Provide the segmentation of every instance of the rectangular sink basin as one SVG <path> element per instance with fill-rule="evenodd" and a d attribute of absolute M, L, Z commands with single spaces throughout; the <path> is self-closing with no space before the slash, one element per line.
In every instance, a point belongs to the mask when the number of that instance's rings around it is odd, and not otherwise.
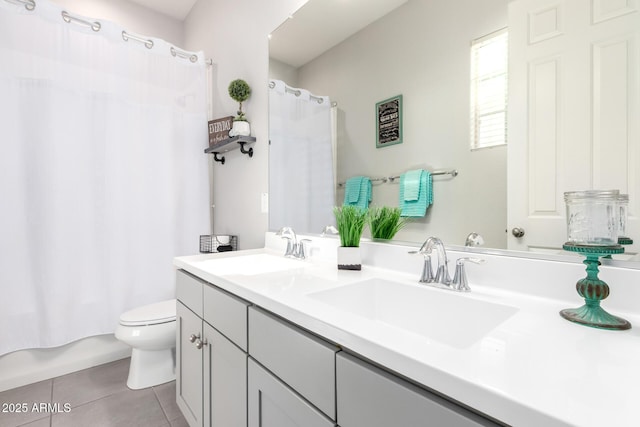
<path fill-rule="evenodd" d="M 471 346 L 513 315 L 518 311 L 516 307 L 470 298 L 468 294 L 461 294 L 447 290 L 440 290 L 419 285 L 414 286 L 381 279 L 371 279 L 329 290 L 309 294 L 306 296 L 346 312 L 383 324 L 414 333 L 431 340 L 457 348 L 466 348 Z"/>
<path fill-rule="evenodd" d="M 193 263 L 200 268 L 218 276 L 235 275 L 244 275 L 248 276 L 285 271 L 304 267 L 304 261 L 287 258 L 280 256 L 268 254 L 253 254 L 233 257 L 209 259 Z"/>

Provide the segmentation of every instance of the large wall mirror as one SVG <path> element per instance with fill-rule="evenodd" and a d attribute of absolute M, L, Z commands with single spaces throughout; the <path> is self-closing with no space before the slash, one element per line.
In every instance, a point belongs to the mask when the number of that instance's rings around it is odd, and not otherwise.
<path fill-rule="evenodd" d="M 561 245 L 566 237 L 563 192 L 591 188 L 617 188 L 630 195 L 631 232 L 638 230 L 634 213 L 638 211 L 640 160 L 640 134 L 633 118 L 639 115 L 637 37 L 603 36 L 603 32 L 626 26 L 637 33 L 639 12 L 629 6 L 596 1 L 574 6 L 585 10 L 569 11 L 561 0 L 459 0 L 452 2 L 437 0 L 361 0 L 357 1 L 311 0 L 270 35 L 270 77 L 319 96 L 328 96 L 336 105 L 334 115 L 337 136 L 335 172 L 336 185 L 358 175 L 383 179 L 414 169 L 458 171 L 458 175 L 433 176 L 434 201 L 424 217 L 413 219 L 394 239 L 399 241 L 420 242 L 434 234 L 450 245 L 463 245 L 468 234 L 475 231 L 484 237 L 486 248 L 541 252 L 548 256 L 562 254 Z M 476 150 L 470 149 L 470 42 L 508 26 L 511 53 L 514 43 L 523 47 L 509 57 L 509 72 L 522 77 L 509 77 L 509 144 Z M 400 94 L 403 98 L 403 143 L 381 148 L 376 148 L 375 103 Z M 373 181 L 372 205 L 398 206 L 398 181 Z M 594 27 L 594 36 L 584 36 L 587 47 L 584 61 L 562 55 L 572 49 L 563 39 L 576 40 L 575 31 L 589 32 Z M 335 185 L 335 204 L 342 204 L 344 189 Z M 635 260 L 636 245 L 628 247 L 623 259 Z M 567 68 L 574 77 L 588 68 L 587 78 L 566 79 Z M 571 96 L 580 92 L 591 93 L 587 100 Z M 514 228 L 524 228 L 526 237 L 517 237 Z M 586 90 L 574 86 L 573 79 L 587 85 Z M 600 114 L 604 107 L 619 114 Z M 299 232 L 320 233 L 321 229 L 308 229 Z M 617 82 L 610 91 L 608 80 Z"/>

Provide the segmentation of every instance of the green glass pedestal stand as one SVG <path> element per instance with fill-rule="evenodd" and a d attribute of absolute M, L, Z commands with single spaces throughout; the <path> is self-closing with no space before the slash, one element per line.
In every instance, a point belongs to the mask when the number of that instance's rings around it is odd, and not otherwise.
<path fill-rule="evenodd" d="M 610 314 L 600 306 L 600 301 L 608 297 L 610 291 L 608 285 L 598 277 L 600 263 L 599 258 L 624 253 L 624 249 L 621 245 L 603 246 L 597 246 L 579 245 L 571 243 L 564 243 L 563 250 L 580 253 L 586 257 L 585 261 L 587 276 L 577 282 L 576 289 L 579 295 L 584 298 L 586 304 L 581 307 L 573 309 L 565 309 L 560 311 L 560 315 L 567 320 L 580 324 L 601 329 L 616 330 L 625 330 L 631 328 L 631 324 L 626 320 Z"/>

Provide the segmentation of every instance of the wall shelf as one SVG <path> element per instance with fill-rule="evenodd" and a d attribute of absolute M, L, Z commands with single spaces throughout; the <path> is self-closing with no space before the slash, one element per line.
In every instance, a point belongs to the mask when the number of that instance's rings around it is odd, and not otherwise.
<path fill-rule="evenodd" d="M 245 149 L 246 144 L 254 143 L 257 139 L 255 137 L 247 136 L 235 136 L 216 143 L 215 145 L 204 150 L 205 154 L 214 154 L 214 160 L 223 164 L 225 163 L 225 157 L 223 156 L 219 157 L 219 154 L 239 148 L 242 154 L 246 154 L 251 158 L 253 155 L 253 148 Z"/>

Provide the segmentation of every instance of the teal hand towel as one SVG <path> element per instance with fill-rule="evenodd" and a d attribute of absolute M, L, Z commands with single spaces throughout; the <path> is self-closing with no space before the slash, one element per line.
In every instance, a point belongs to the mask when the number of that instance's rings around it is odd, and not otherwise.
<path fill-rule="evenodd" d="M 356 204 L 360 198 L 360 194 L 364 177 L 360 176 L 355 176 L 347 180 L 345 186 L 345 195 L 344 204 Z"/>
<path fill-rule="evenodd" d="M 345 192 L 344 205 L 352 205 L 357 206 L 363 209 L 367 209 L 372 197 L 372 184 L 369 178 L 361 176 L 359 176 L 348 179 L 345 185 Z"/>
<path fill-rule="evenodd" d="M 403 187 L 404 191 L 404 201 L 417 201 L 419 197 L 421 184 L 421 180 L 425 170 L 419 169 L 406 172 L 404 175 Z"/>
<path fill-rule="evenodd" d="M 419 184 L 418 197 L 416 200 L 406 200 L 405 191 L 405 184 L 406 174 L 402 174 L 400 178 L 399 201 L 399 205 L 402 211 L 401 216 L 406 217 L 421 217 L 425 215 L 427 208 L 433 203 L 432 176 L 428 171 L 422 171 Z"/>
<path fill-rule="evenodd" d="M 372 181 L 368 178 L 364 178 L 361 185 L 361 198 L 359 201 L 358 206 L 363 209 L 368 209 L 369 204 L 372 199 Z"/>

